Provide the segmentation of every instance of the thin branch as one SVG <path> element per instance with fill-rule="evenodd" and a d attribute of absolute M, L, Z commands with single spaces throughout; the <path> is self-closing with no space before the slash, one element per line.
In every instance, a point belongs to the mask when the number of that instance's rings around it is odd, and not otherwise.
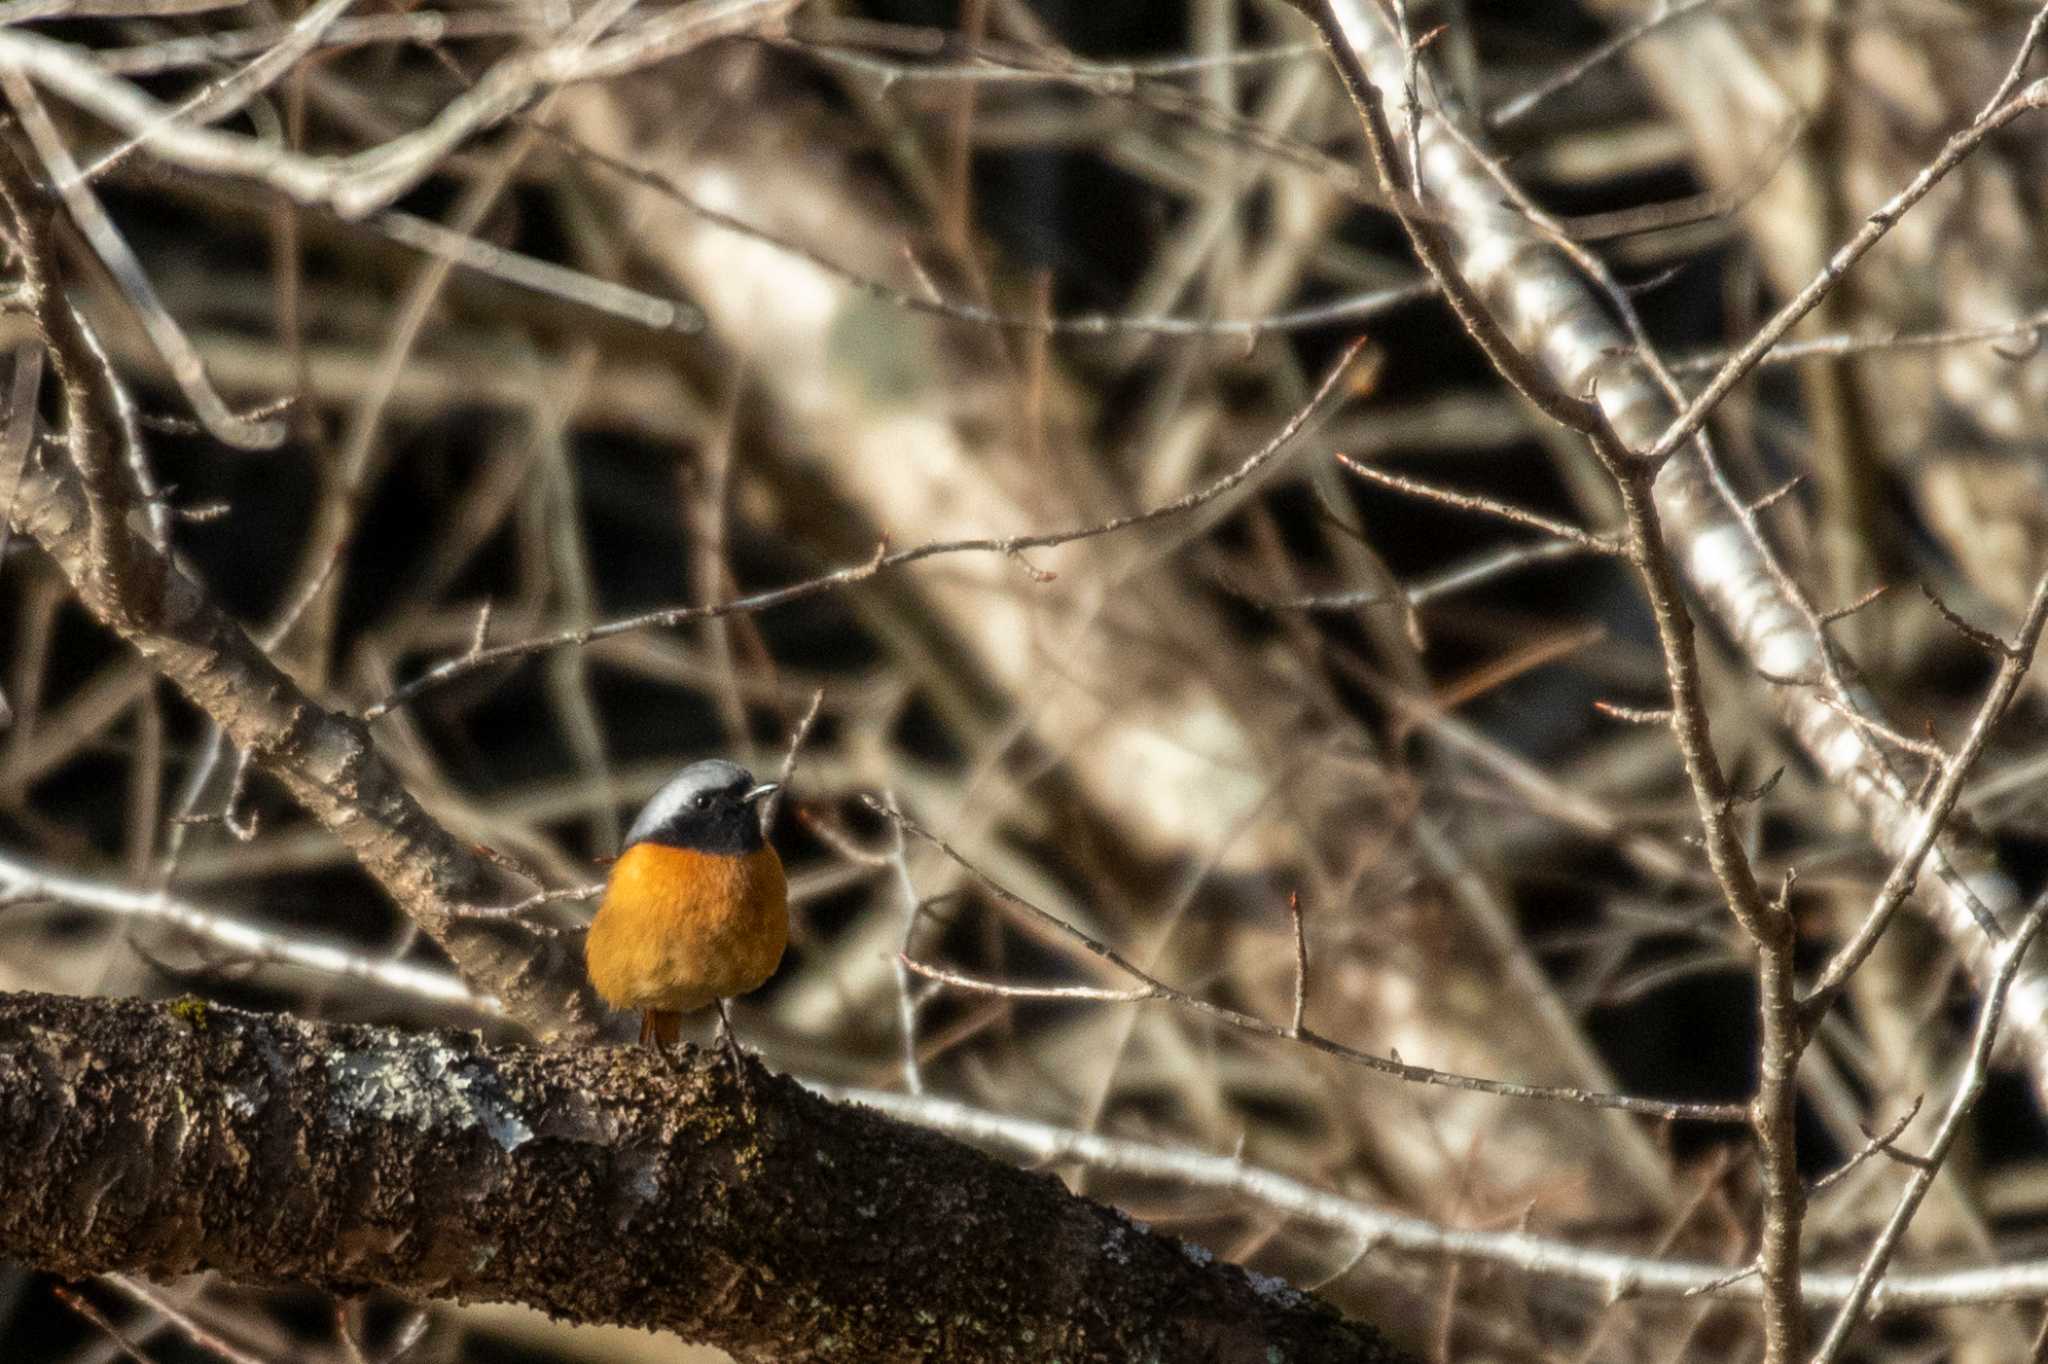
<path fill-rule="evenodd" d="M 1707 1291 L 1728 1300 L 1754 1302 L 1761 1296 L 1752 1271 L 1661 1255 L 1632 1254 L 1519 1231 L 1469 1230 L 1387 1210 L 1230 1156 L 1131 1139 L 1110 1137 L 992 1111 L 935 1095 L 916 1096 L 815 1082 L 810 1087 L 829 1097 L 864 1105 L 1041 1166 L 1071 1165 L 1235 1195 L 1272 1213 L 1338 1231 L 1349 1241 L 1414 1255 L 1454 1258 L 1502 1266 L 1544 1280 L 1582 1285 L 1607 1303 L 1633 1298 L 1677 1299 Z M 1890 1313 L 2048 1299 L 2048 1258 L 2007 1264 L 1887 1275 L 1878 1281 L 1869 1310 Z M 1845 1302 L 1857 1277 L 1848 1271 L 1808 1269 L 1804 1276 L 1805 1296 L 1814 1305 Z"/>
<path fill-rule="evenodd" d="M 657 332 L 687 335 L 701 334 L 705 325 L 701 312 L 688 302 L 666 298 L 488 242 L 433 221 L 391 209 L 364 219 L 361 225 L 408 247 L 541 296 L 558 299 Z"/>
<path fill-rule="evenodd" d="M 901 1073 L 905 1090 L 913 1094 L 924 1092 L 924 1084 L 919 1055 L 919 1016 L 930 995 L 920 996 L 911 987 L 915 934 L 928 903 L 920 894 L 910 870 L 903 828 L 891 827 L 892 846 L 886 863 L 896 883 L 901 902 L 902 930 L 892 967 L 895 980 Z M 893 810 L 895 801 L 892 794 L 886 798 Z"/>
<path fill-rule="evenodd" d="M 161 890 L 138 890 L 38 865 L 26 859 L 0 853 L 0 901 L 45 900 L 118 917 L 160 923 L 250 961 L 276 963 L 375 986 L 440 1007 L 453 1005 L 490 1017 L 503 1017 L 503 1006 L 495 998 L 478 994 L 446 970 L 371 957 L 301 932 L 288 934 L 245 922 Z"/>
<path fill-rule="evenodd" d="M 733 614 L 763 612 L 864 581 L 879 573 L 937 557 L 968 553 L 986 553 L 1013 557 L 1032 549 L 1049 548 L 1099 537 L 1175 518 L 1199 509 L 1246 485 L 1290 445 L 1309 422 L 1328 407 L 1368 341 L 1354 341 L 1332 364 L 1312 394 L 1263 445 L 1232 470 L 1200 488 L 1152 508 L 1069 530 L 1000 537 L 934 541 L 891 553 L 884 544 L 868 559 L 798 583 L 709 604 L 672 607 L 469 652 L 434 666 L 365 709 L 360 718 L 373 722 L 427 691 L 502 662 L 564 647 L 585 645 L 615 636 Z M 1372 358 L 1365 382 L 1377 371 L 1377 360 Z"/>
<path fill-rule="evenodd" d="M 1456 240 L 1407 206 L 1424 198 L 1417 52 L 1401 38 L 1401 14 L 1397 5 L 1390 42 L 1386 15 L 1353 0 L 1295 0 L 1317 27 L 1360 115 L 1367 148 L 1407 236 L 1463 325 L 1502 378 L 1560 426 L 1583 435 L 1615 481 L 1621 496 L 1629 551 L 1657 625 L 1673 705 L 1672 728 L 1699 811 L 1708 858 L 1729 910 L 1758 947 L 1760 1085 L 1749 1115 L 1758 1143 L 1765 1207 L 1759 1260 L 1764 1291 L 1766 1364 L 1789 1364 L 1804 1351 L 1799 1246 L 1804 1198 L 1794 1149 L 1798 1060 L 1802 1043 L 1794 968 L 1794 929 L 1788 907 L 1765 900 L 1732 815 L 1736 798 L 1714 750 L 1690 617 L 1660 519 L 1653 483 L 1681 439 L 1639 453 L 1629 451 L 1598 400 L 1566 393 L 1548 368 L 1520 348 L 1464 273 Z M 1413 159 L 1405 179 L 1366 52 L 1380 68 L 1378 81 L 1408 91 L 1407 147 Z M 1450 120 L 1440 118 L 1432 125 L 1493 187 L 1503 180 Z"/>
<path fill-rule="evenodd" d="M 1888 234 L 1901 218 L 1986 140 L 2022 115 L 2048 106 L 2048 79 L 2037 81 L 2015 94 L 2027 64 L 2048 26 L 2048 4 L 2034 15 L 2004 80 L 1972 121 L 1950 137 L 1938 155 L 1918 172 L 1906 186 L 1866 216 L 1864 226 L 1835 251 L 1816 276 L 1763 325 L 1747 343 L 1722 364 L 1706 387 L 1674 418 L 1644 454 L 1654 460 L 1670 454 L 1694 434 L 1726 396 L 1791 329 L 1837 287 L 1846 273 Z"/>
<path fill-rule="evenodd" d="M 1621 543 L 1610 537 L 1598 535 L 1532 511 L 1493 498 L 1446 489 L 1404 477 L 1356 460 L 1341 452 L 1334 452 L 1334 459 L 1358 478 L 1410 495 L 1466 511 L 1489 516 L 1541 531 L 1586 551 L 1612 556 L 1621 552 Z"/>
<path fill-rule="evenodd" d="M 907 953 L 899 953 L 897 959 L 904 968 L 917 975 L 947 985 L 996 998 L 1030 1001 L 1132 1002 L 1177 998 L 1169 988 L 1149 984 L 1122 989 L 1073 985 L 1029 985 L 987 980 L 910 957 Z M 922 1085 L 907 1085 L 910 1093 L 922 1092 Z"/>
<path fill-rule="evenodd" d="M 1407 589 L 1407 600 L 1418 608 L 1440 598 L 1476 587 L 1527 567 L 1554 562 L 1588 552 L 1600 552 L 1575 541 L 1544 541 L 1503 547 L 1476 556 L 1466 564 L 1449 567 L 1415 581 Z"/>
<path fill-rule="evenodd" d="M 1295 961 L 1294 996 L 1291 1030 L 1296 1037 L 1303 1035 L 1309 990 L 1308 955 L 1304 921 L 1299 891 L 1289 893 L 1288 908 L 1292 931 Z"/>
<path fill-rule="evenodd" d="M 899 812 L 870 797 L 863 803 L 892 824 L 938 849 L 983 886 L 1042 926 L 1140 984 L 1123 990 L 1060 986 L 1022 986 L 984 980 L 906 958 L 908 969 L 959 988 L 1011 998 L 1080 999 L 1113 1002 L 1165 1001 L 1251 1035 L 1295 1043 L 1364 1069 L 1412 1082 L 1515 1098 L 1570 1103 L 1586 1107 L 1618 1110 L 1666 1120 L 1730 1123 L 1747 1121 L 1747 1109 L 1741 1105 L 1672 1102 L 1568 1087 L 1517 1084 L 1448 1072 L 1353 1048 L 1303 1027 L 1279 1025 L 1193 996 L 1160 980 L 1109 945 L 1085 933 L 1054 914 L 995 882 L 942 838 Z"/>
<path fill-rule="evenodd" d="M 260 1359 L 246 1352 L 236 1349 L 214 1332 L 208 1330 L 160 1290 L 126 1275 L 105 1275 L 106 1283 L 161 1315 L 180 1333 L 195 1345 L 217 1356 L 228 1364 L 265 1364 Z"/>
<path fill-rule="evenodd" d="M 81 1294 L 61 1285 L 54 1285 L 51 1292 L 67 1307 L 105 1335 L 118 1351 L 135 1364 L 157 1364 L 127 1334 L 122 1331 L 94 1304 Z"/>
<path fill-rule="evenodd" d="M 1758 360 L 1757 368 L 1781 367 L 1818 357 L 1846 357 L 1948 348 L 1970 344 L 2037 339 L 2048 326 L 2048 311 L 2004 323 L 1916 332 L 1904 331 L 1872 336 L 1839 335 L 1780 341 Z M 1670 364 L 1674 374 L 1711 373 L 1731 360 L 1733 352 L 1719 351 L 1676 359 Z"/>
<path fill-rule="evenodd" d="M 155 156 L 194 171 L 247 178 L 268 185 L 301 202 L 326 204 L 350 219 L 387 207 L 433 172 L 463 141 L 512 117 L 542 92 L 571 84 L 606 79 L 669 60 L 713 41 L 755 32 L 781 22 L 799 0 L 704 0 L 662 12 L 660 17 L 604 40 L 589 41 L 572 31 L 558 44 L 505 57 L 471 88 L 448 102 L 425 126 L 348 156 L 307 156 L 251 137 L 223 132 L 170 117 L 171 110 L 130 83 L 108 74 L 87 50 L 17 28 L 0 29 L 0 68 L 21 74 L 140 141 Z"/>
<path fill-rule="evenodd" d="M 1941 831 L 1950 818 L 1981 753 L 2026 676 L 2048 620 L 2048 572 L 2038 582 L 2025 617 L 2011 645 L 1992 637 L 1991 643 L 2001 660 L 1997 672 L 1957 752 L 1942 768 L 1940 778 L 1920 812 L 1917 832 L 1902 855 L 1896 860 L 1854 936 L 1837 950 L 1800 1004 L 1803 1026 L 1809 1035 L 1881 938 L 1891 919 L 1915 889 L 1923 865 Z"/>
<path fill-rule="evenodd" d="M 1674 713 L 1670 707 L 1656 708 L 1634 707 L 1597 699 L 1592 702 L 1593 710 L 1627 724 L 1649 726 L 1668 727 L 1673 723 Z"/>
<path fill-rule="evenodd" d="M 387 43 L 430 44 L 476 38 L 539 37 L 544 31 L 531 12 L 453 12 L 425 10 L 401 14 L 379 14 L 345 18 L 325 27 L 316 45 L 323 49 L 344 49 Z M 258 23 L 229 30 L 179 35 L 133 46 L 98 49 L 92 57 L 108 74 L 146 76 L 196 68 L 211 69 L 222 63 L 255 56 L 273 47 L 287 30 L 285 25 Z M 152 13 L 163 13 L 152 1 L 148 6 Z"/>
<path fill-rule="evenodd" d="M 2048 909 L 2048 896 L 2042 896 L 2029 909 L 2021 926 L 2002 950 L 1996 977 L 1981 1006 L 1970 1052 L 1957 1081 L 1956 1091 L 1929 1147 L 1908 1181 L 1883 1229 L 1869 1247 L 1855 1281 L 1814 1357 L 1814 1364 L 1832 1364 L 1847 1343 L 1914 1216 L 1942 1166 L 1962 1126 L 1984 1091 L 2006 1000 L 2022 960 L 2042 928 Z"/>
<path fill-rule="evenodd" d="M 88 610 L 134 645 L 149 663 L 219 725 L 227 741 L 282 781 L 294 798 L 335 836 L 411 918 L 445 950 L 473 989 L 500 999 L 510 1015 L 545 1035 L 586 1038 L 594 1034 L 601 1009 L 584 976 L 579 954 L 514 919 L 463 917 L 461 910 L 491 901 L 490 872 L 473 849 L 429 816 L 355 720 L 325 709 L 305 695 L 181 568 L 123 525 L 122 561 L 146 566 L 164 583 L 154 602 L 122 601 L 102 582 L 91 514 L 77 481 L 53 469 L 30 474 L 13 514 L 14 523 L 49 553 Z M 66 357 L 74 374 L 83 369 L 76 355 Z"/>
<path fill-rule="evenodd" d="M 1515 96 L 1501 103 L 1487 118 L 1489 127 L 1502 128 L 1524 117 L 1545 100 L 1579 82 L 1589 73 L 1656 31 L 1701 10 L 1729 3 L 1729 0 L 1660 0 L 1650 14 L 1611 36 L 1587 53 Z"/>
<path fill-rule="evenodd" d="M 94 194 L 29 80 L 16 67 L 0 59 L 0 89 L 4 89 L 74 223 L 120 287 L 194 412 L 211 433 L 228 445 L 249 450 L 272 449 L 282 442 L 286 430 L 281 422 L 247 419 L 231 411 L 208 380 L 202 358 L 161 300 L 142 265 Z M 26 186 L 15 188 L 16 196 L 27 197 Z M 0 30 L 0 44 L 10 35 Z"/>
<path fill-rule="evenodd" d="M 1566 392 L 1595 392 L 1619 435 L 1635 450 L 1653 450 L 1676 412 L 1654 376 L 1616 362 L 1635 353 L 1635 344 L 1524 211 L 1503 202 L 1500 183 L 1452 131 L 1451 110 L 1426 109 L 1415 132 L 1429 144 L 1424 160 L 1441 196 L 1461 207 L 1447 225 L 1476 288 L 1495 303 L 1520 343 L 1538 356 Z M 1723 478 L 1698 451 L 1674 449 L 1653 490 L 1674 557 L 1753 666 L 1778 675 L 1839 677 L 1813 608 L 1803 601 Z M 1877 845 L 1898 857 L 1918 832 L 1912 793 L 1868 731 L 1821 703 L 1813 688 L 1780 688 L 1771 696 L 1788 729 L 1827 780 L 1857 803 Z M 1982 986 L 1988 981 L 1990 941 L 1979 925 L 1985 916 L 2005 920 L 2018 912 L 2018 890 L 1985 840 L 1952 827 L 1932 853 L 1938 878 L 1925 902 L 1936 924 Z M 1309 7 L 1341 67 L 1348 60 L 1389 86 L 1400 84 L 1408 58 L 1377 10 L 1363 0 L 1320 0 Z M 2008 1031 L 2020 1036 L 2036 1091 L 2048 1096 L 2048 974 L 2027 966 L 2008 1003 Z M 1870 701 L 1859 687 L 1847 684 L 1835 699 L 1861 709 Z"/>
<path fill-rule="evenodd" d="M 609 154 L 557 128 L 530 121 L 526 124 L 579 163 L 590 163 L 649 191 L 709 225 L 767 246 L 883 303 L 904 311 L 1025 335 L 1076 337 L 1153 336 L 1184 339 L 1241 338 L 1250 343 L 1263 336 L 1365 321 L 1431 297 L 1437 292 L 1436 282 L 1427 278 L 1250 317 L 1222 318 L 1123 312 L 1097 312 L 1057 315 L 1039 311 L 1011 312 L 965 299 L 941 296 L 933 288 L 915 292 L 890 285 L 797 240 L 706 203 L 665 174 Z"/>
<path fill-rule="evenodd" d="M 826 688 L 820 687 L 815 690 L 805 711 L 791 735 L 778 772 L 776 790 L 763 800 L 760 814 L 763 830 L 772 830 L 777 812 L 786 798 L 805 746 L 819 717 L 826 694 Z"/>
<path fill-rule="evenodd" d="M 1814 1183 L 1811 1196 L 1818 1196 L 1841 1181 L 1872 1157 L 1880 1153 L 1912 1165 L 1921 1164 L 1919 1158 L 1907 1156 L 1896 1149 L 1895 1143 L 1920 1112 L 1925 1096 L 1916 1096 L 1906 1111 L 1880 1134 L 1866 1134 L 1869 1138 L 1865 1145 L 1840 1166 Z"/>

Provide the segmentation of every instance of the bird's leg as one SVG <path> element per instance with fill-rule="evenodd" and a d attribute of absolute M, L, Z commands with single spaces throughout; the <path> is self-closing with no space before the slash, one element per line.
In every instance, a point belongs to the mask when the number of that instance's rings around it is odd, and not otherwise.
<path fill-rule="evenodd" d="M 720 997 L 716 1002 L 720 1024 L 720 1039 L 735 1069 L 744 1076 L 744 1057 L 731 1021 L 726 1000 Z"/>
<path fill-rule="evenodd" d="M 749 1118 L 754 1117 L 754 1099 L 748 1067 L 731 1021 L 726 1000 L 720 997 L 716 1001 L 720 1022 L 721 1040 L 740 1086 Z"/>
<path fill-rule="evenodd" d="M 680 1065 L 677 1049 L 680 1038 L 680 1015 L 675 1012 L 649 1009 L 642 1012 L 640 1039 L 642 1046 L 651 1046 L 673 1071 Z"/>

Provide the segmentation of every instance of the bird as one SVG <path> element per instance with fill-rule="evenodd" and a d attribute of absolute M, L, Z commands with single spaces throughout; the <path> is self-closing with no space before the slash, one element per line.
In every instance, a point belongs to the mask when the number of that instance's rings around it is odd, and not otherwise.
<path fill-rule="evenodd" d="M 788 940 L 787 885 L 780 858 L 764 836 L 758 803 L 778 789 L 778 783 L 759 783 L 748 770 L 730 761 L 711 759 L 690 763 L 658 790 L 629 827 L 623 851 L 610 868 L 606 888 L 584 945 L 588 975 L 599 996 L 615 1009 L 641 1011 L 640 1043 L 665 1051 L 679 1039 L 682 1015 L 716 1003 L 729 1053 L 740 1074 L 745 1075 L 725 1001 L 760 987 L 778 968 Z"/>

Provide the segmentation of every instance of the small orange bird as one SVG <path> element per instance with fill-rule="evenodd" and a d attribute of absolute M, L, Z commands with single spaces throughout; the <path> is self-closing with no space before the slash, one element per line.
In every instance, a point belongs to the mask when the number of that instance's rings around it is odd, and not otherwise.
<path fill-rule="evenodd" d="M 726 1041 L 739 1061 L 725 1000 L 758 989 L 777 969 L 788 939 L 787 887 L 780 859 L 764 838 L 757 802 L 777 789 L 731 761 L 705 760 L 686 767 L 655 794 L 631 826 L 585 943 L 588 974 L 599 995 L 617 1009 L 642 1011 L 641 1043 L 670 1047 L 680 1036 L 681 1015 L 717 1003 Z"/>

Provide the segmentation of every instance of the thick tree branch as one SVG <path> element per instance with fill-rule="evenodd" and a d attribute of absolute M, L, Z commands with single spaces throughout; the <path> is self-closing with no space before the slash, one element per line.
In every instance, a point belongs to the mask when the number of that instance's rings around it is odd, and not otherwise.
<path fill-rule="evenodd" d="M 593 1037 L 600 1012 L 573 951 L 513 920 L 466 917 L 461 911 L 489 900 L 485 861 L 427 814 L 376 750 L 361 722 L 317 705 L 208 595 L 163 545 L 138 532 L 135 522 L 145 495 L 115 445 L 123 425 L 112 373 L 63 294 L 46 194 L 9 148 L 0 148 L 0 186 L 24 268 L 25 300 L 59 380 L 65 413 L 64 447 L 73 471 L 31 470 L 19 482 L 8 517 L 54 559 L 80 601 L 212 718 L 236 746 L 281 779 L 301 805 L 339 838 L 403 909 L 445 950 L 473 989 L 544 1036 Z"/>
<path fill-rule="evenodd" d="M 162 588 L 161 563 L 155 558 L 130 553 L 129 513 L 139 510 L 145 493 L 119 445 L 123 428 L 113 376 L 99 357 L 82 322 L 63 295 L 54 235 L 55 207 L 44 200 L 12 147 L 0 146 L 0 195 L 13 219 L 24 294 L 55 374 L 63 402 L 65 450 L 75 467 L 92 519 L 92 548 L 106 599 L 138 614 L 151 611 Z"/>
<path fill-rule="evenodd" d="M 487 869 L 476 853 L 431 817 L 416 801 L 355 719 L 323 708 L 303 693 L 183 569 L 123 522 L 126 561 L 160 571 L 162 587 L 147 608 L 109 582 L 95 540 L 95 524 L 77 480 L 58 470 L 34 470 L 24 477 L 12 509 L 13 523 L 51 556 L 90 611 L 130 642 L 161 674 L 218 723 L 231 741 L 281 780 L 300 804 L 332 832 L 408 914 L 443 948 L 470 985 L 545 1036 L 590 1038 L 601 1014 L 572 945 L 511 918 L 467 916 L 464 909 L 493 902 Z"/>
<path fill-rule="evenodd" d="M 593 1037 L 600 1011 L 572 951 L 512 919 L 466 917 L 462 910 L 487 901 L 489 882 L 484 860 L 427 814 L 376 750 L 361 722 L 318 706 L 206 593 L 163 546 L 137 531 L 132 515 L 144 496 L 113 444 L 122 426 L 112 375 L 63 295 L 45 195 L 10 149 L 0 148 L 0 188 L 24 265 L 25 299 L 58 375 L 65 409 L 64 447 L 74 472 L 43 470 L 26 473 L 9 508 L 10 520 L 50 553 L 86 608 L 121 635 L 213 720 L 236 746 L 280 778 L 303 807 L 339 838 L 397 902 L 445 951 L 475 990 L 545 1036 Z"/>
<path fill-rule="evenodd" d="M 70 1275 L 123 1269 L 161 1278 L 209 1268 L 239 1279 L 309 1282 L 339 1293 L 380 1285 L 411 1296 L 520 1301 L 572 1319 L 659 1328 L 725 1348 L 739 1358 L 1263 1361 L 1400 1361 L 1403 1356 L 1311 1297 L 1257 1277 L 951 1140 L 818 1095 L 755 1069 L 750 1115 L 725 1064 L 671 1069 L 648 1050 L 487 1047 L 472 1033 L 409 1034 L 213 1008 L 21 994 L 0 997 L 0 1168 L 37 1172 L 0 1203 L 0 1256 Z"/>

